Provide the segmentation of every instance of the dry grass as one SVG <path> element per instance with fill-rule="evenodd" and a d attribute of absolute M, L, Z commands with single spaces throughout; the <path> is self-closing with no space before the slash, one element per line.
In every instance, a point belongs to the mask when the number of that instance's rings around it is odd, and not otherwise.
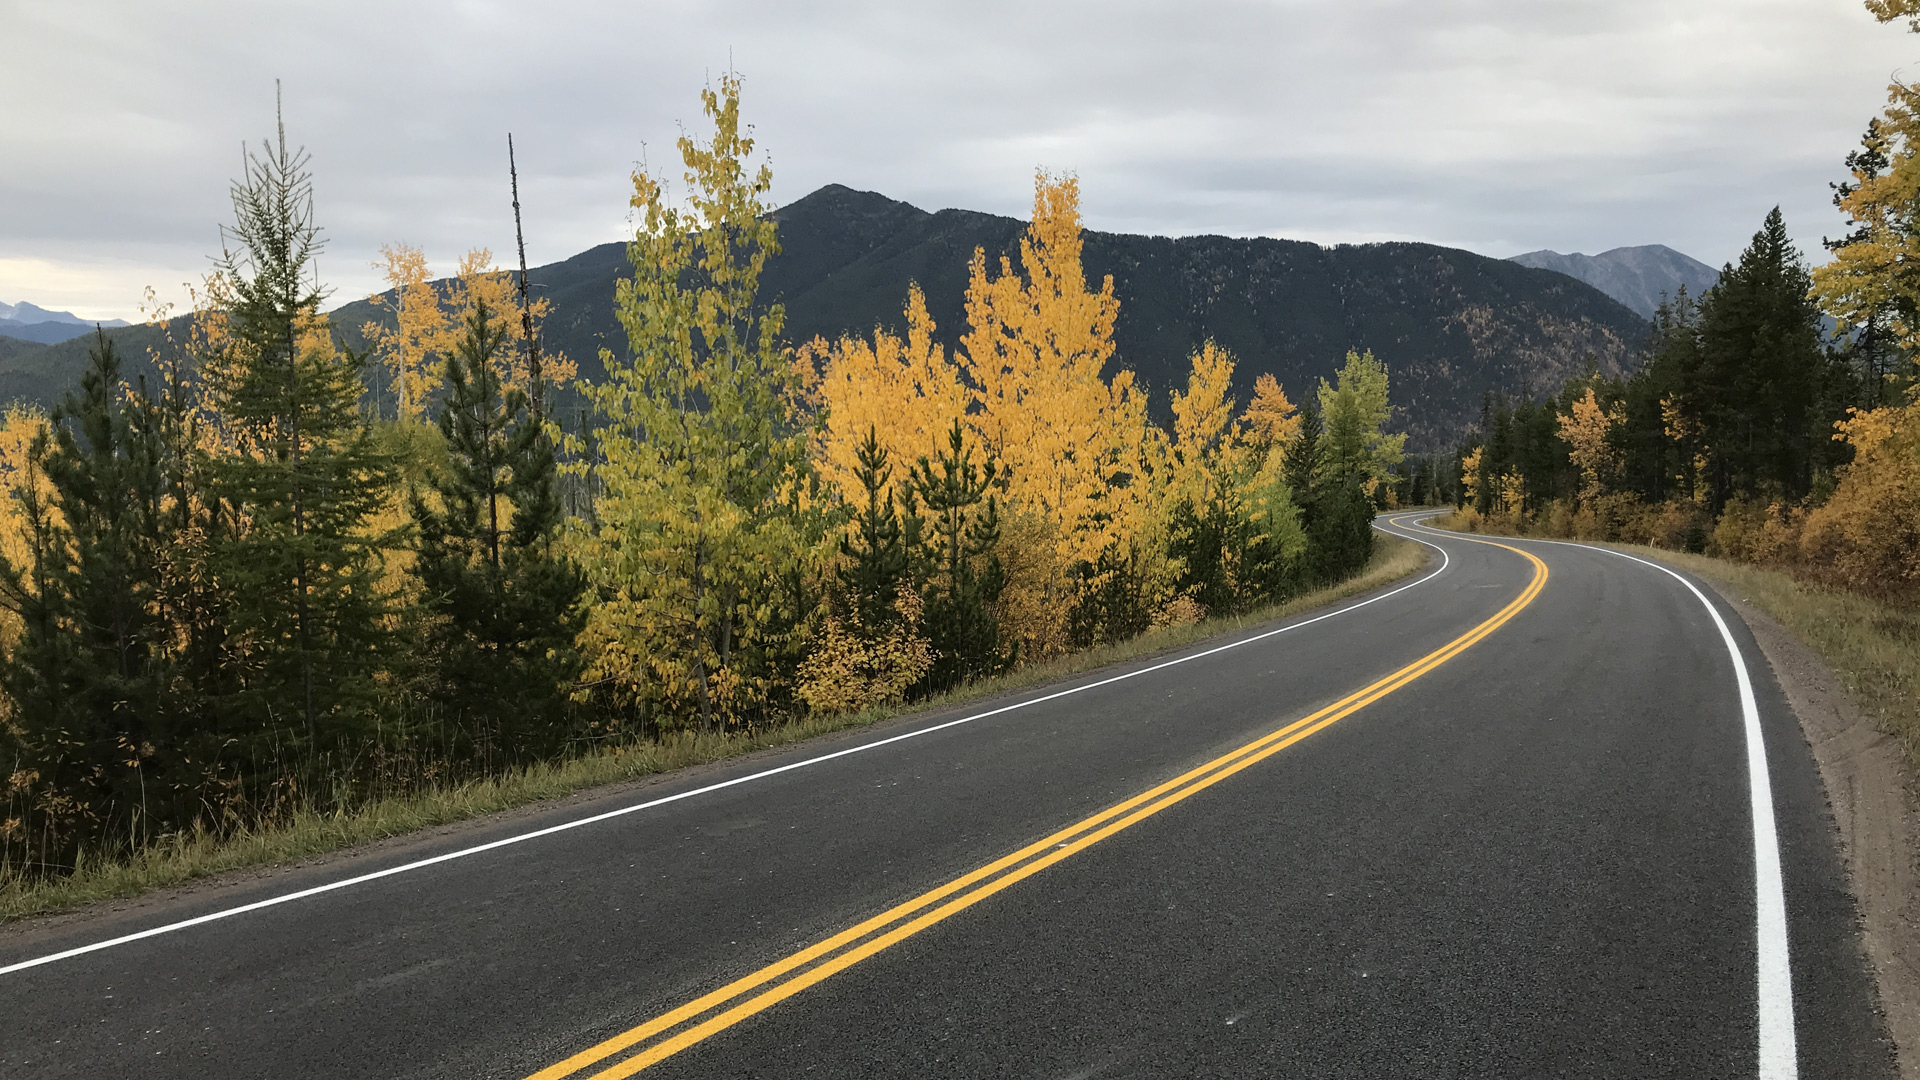
<path fill-rule="evenodd" d="M 234 835 L 173 837 L 129 859 L 84 861 L 73 874 L 54 880 L 0 878 L 0 923 L 60 911 L 242 869 L 285 863 L 608 785 L 806 740 L 815 736 L 1047 683 L 1122 661 L 1138 659 L 1287 616 L 1370 590 L 1417 572 L 1426 562 L 1426 550 L 1413 543 L 1381 534 L 1368 567 L 1348 581 L 1257 612 L 1152 631 L 1126 643 L 1092 649 L 967 686 L 911 707 L 875 708 L 857 713 L 813 718 L 765 731 L 718 735 L 688 735 L 519 769 L 494 777 L 374 802 L 337 813 L 298 812 L 283 822 Z"/>

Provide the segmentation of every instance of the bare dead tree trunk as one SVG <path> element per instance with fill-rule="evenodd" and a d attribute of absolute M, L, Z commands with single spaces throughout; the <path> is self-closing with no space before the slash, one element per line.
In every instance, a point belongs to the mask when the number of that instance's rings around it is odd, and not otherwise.
<path fill-rule="evenodd" d="M 542 424 L 544 417 L 544 390 L 541 361 L 529 296 L 529 286 L 517 183 L 517 173 L 511 133 L 508 137 L 511 191 L 515 223 L 519 265 L 518 289 L 524 337 L 526 343 L 529 381 L 529 410 L 535 425 Z"/>

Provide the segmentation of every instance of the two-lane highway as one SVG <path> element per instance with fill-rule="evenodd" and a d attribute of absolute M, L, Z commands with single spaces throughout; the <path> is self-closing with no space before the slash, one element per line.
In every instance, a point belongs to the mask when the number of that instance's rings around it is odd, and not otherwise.
<path fill-rule="evenodd" d="M 1437 549 L 1426 574 L 1336 609 L 993 701 L 925 715 L 396 848 L 104 917 L 0 933 L 0 1076 L 795 1076 L 1736 1076 L 1771 1075 L 1892 1076 L 1825 800 L 1799 729 L 1739 621 L 1662 569 L 1591 549 L 1435 533 L 1391 524 Z M 1755 787 L 1735 658 L 1744 655 L 1777 835 L 1785 999 L 1767 996 L 1766 852 L 1756 845 Z"/>

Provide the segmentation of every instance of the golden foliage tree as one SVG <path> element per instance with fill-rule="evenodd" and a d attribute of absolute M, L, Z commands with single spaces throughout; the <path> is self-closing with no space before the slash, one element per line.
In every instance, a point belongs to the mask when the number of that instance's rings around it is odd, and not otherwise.
<path fill-rule="evenodd" d="M 460 259 L 455 277 L 450 284 L 448 302 L 452 317 L 447 320 L 446 340 L 449 344 L 482 304 L 488 312 L 518 312 L 521 304 L 513 274 L 495 265 L 492 250 L 482 247 L 469 250 Z M 511 316 L 502 320 L 507 336 L 502 381 L 504 391 L 534 395 L 525 321 Z M 540 358 L 541 381 L 549 394 L 577 377 L 577 363 L 543 345 Z M 527 304 L 536 336 L 552 308 L 549 301 L 540 297 Z"/>
<path fill-rule="evenodd" d="M 1036 658 L 1056 652 L 1065 644 L 1065 614 L 1076 601 L 1075 567 L 1094 565 L 1141 534 L 1158 508 L 1147 491 L 1156 443 L 1131 371 L 1103 375 L 1114 350 L 1112 334 L 1119 307 L 1110 276 L 1097 292 L 1088 289 L 1083 269 L 1077 179 L 1036 175 L 1033 221 L 1020 243 L 1018 271 L 1004 256 L 993 275 L 980 249 L 973 256 L 966 302 L 969 326 L 961 342 L 977 403 L 970 421 L 990 453 L 1010 470 L 1009 515 L 1005 532 L 1009 581 L 1002 603 L 1027 656 Z"/>
<path fill-rule="evenodd" d="M 373 263 L 394 296 L 390 300 L 382 293 L 368 298 L 375 307 L 392 307 L 394 326 L 369 321 L 362 330 L 387 374 L 398 420 L 418 423 L 424 416 L 427 398 L 438 379 L 436 368 L 451 341 L 452 330 L 431 279 L 425 254 L 419 249 L 404 243 L 381 245 L 382 260 Z"/>
<path fill-rule="evenodd" d="M 1603 409 L 1598 402 L 1595 390 L 1589 386 L 1583 398 L 1573 401 L 1569 412 L 1559 417 L 1560 436 L 1569 445 L 1571 461 L 1581 474 L 1581 501 L 1589 504 L 1601 494 L 1605 483 L 1618 471 L 1621 453 L 1611 443 L 1612 433 L 1625 422 L 1625 410 L 1618 402 L 1610 409 Z"/>
<path fill-rule="evenodd" d="M 1172 394 L 1173 436 L 1169 449 L 1170 497 L 1201 509 L 1220 497 L 1222 487 L 1232 486 L 1243 456 L 1243 430 L 1233 417 L 1234 400 L 1229 393 L 1235 362 L 1230 353 L 1208 339 L 1192 357 L 1187 389 Z M 1270 375 L 1263 377 L 1284 402 L 1284 394 Z M 1270 397 L 1260 405 L 1270 411 L 1276 403 Z M 1275 427 L 1283 426 L 1266 413 L 1261 416 Z"/>
<path fill-rule="evenodd" d="M 958 369 L 934 336 L 937 330 L 918 285 L 912 285 L 905 309 L 907 332 L 905 339 L 876 328 L 872 342 L 849 336 L 829 347 L 817 342 L 806 352 L 825 359 L 813 391 L 825 418 L 816 440 L 815 460 L 823 480 L 835 490 L 850 496 L 858 491 L 859 447 L 871 431 L 890 459 L 909 468 L 921 457 L 931 458 L 939 452 L 954 422 L 965 417 L 972 397 Z"/>
<path fill-rule="evenodd" d="M 1256 380 L 1253 395 L 1242 417 L 1249 436 L 1254 441 L 1271 446 L 1283 446 L 1296 436 L 1301 421 L 1296 409 L 1275 377 L 1269 373 L 1262 373 Z"/>
<path fill-rule="evenodd" d="M 932 668 L 935 658 L 931 644 L 919 629 L 923 616 L 922 599 L 911 586 L 903 582 L 897 593 L 891 619 L 884 628 L 865 627 L 857 605 L 850 605 L 844 614 L 827 614 L 824 629 L 800 667 L 798 695 L 815 710 L 829 713 L 852 712 L 872 705 L 896 701 Z"/>

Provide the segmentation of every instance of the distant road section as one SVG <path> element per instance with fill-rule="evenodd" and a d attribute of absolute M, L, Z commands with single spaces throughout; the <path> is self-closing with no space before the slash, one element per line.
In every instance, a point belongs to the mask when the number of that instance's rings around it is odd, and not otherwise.
<path fill-rule="evenodd" d="M 0 932 L 0 1076 L 526 1077 L 1345 1076 L 1893 1077 L 1820 782 L 1798 727 L 1740 621 L 1678 574 L 1584 547 L 1460 537 L 1416 528 L 1410 514 L 1382 524 L 1437 550 L 1425 576 L 1330 610 L 1042 688 L 912 718 L 328 864 L 89 918 Z"/>

